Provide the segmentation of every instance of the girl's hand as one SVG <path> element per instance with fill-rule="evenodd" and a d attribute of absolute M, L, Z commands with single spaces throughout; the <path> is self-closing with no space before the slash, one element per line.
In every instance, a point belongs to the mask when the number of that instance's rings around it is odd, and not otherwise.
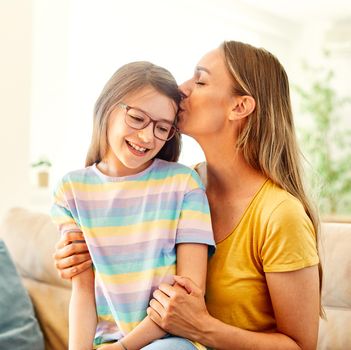
<path fill-rule="evenodd" d="M 203 331 L 206 320 L 211 317 L 208 312 L 205 303 L 203 292 L 191 279 L 179 276 L 174 276 L 175 281 L 184 289 L 175 286 L 171 286 L 167 284 L 161 284 L 158 290 L 154 291 L 153 298 L 150 302 L 150 306 L 147 310 L 149 317 L 162 328 L 169 333 L 194 340 L 200 339 Z"/>
<path fill-rule="evenodd" d="M 90 267 L 92 263 L 88 249 L 83 236 L 80 232 L 68 232 L 62 235 L 55 247 L 55 252 L 53 256 L 55 262 L 55 266 L 58 271 L 59 276 L 64 279 L 70 279 L 74 276 L 84 271 Z"/>

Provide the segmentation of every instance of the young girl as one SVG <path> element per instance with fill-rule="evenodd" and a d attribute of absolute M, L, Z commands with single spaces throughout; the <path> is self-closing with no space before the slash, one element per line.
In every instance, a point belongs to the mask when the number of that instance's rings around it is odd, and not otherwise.
<path fill-rule="evenodd" d="M 199 284 L 204 292 L 209 246 L 211 254 L 214 245 L 208 204 L 203 185 L 195 171 L 176 162 L 180 152 L 180 137 L 176 125 L 176 115 L 181 97 L 175 80 L 167 70 L 147 62 L 134 62 L 121 67 L 107 83 L 95 105 L 93 135 L 86 161 L 86 168 L 71 172 L 64 176 L 55 192 L 52 215 L 61 232 L 80 232 L 88 244 L 93 263 L 92 268 L 72 279 L 72 292 L 69 314 L 69 350 L 113 349 L 130 350 L 139 349 L 153 341 L 164 337 L 166 333 L 147 316 L 146 311 L 154 290 L 163 282 L 171 283 L 175 273 L 190 277 Z M 163 342 L 168 349 L 204 349 L 202 345 L 178 337 L 166 337 L 148 346 L 149 350 Z"/>

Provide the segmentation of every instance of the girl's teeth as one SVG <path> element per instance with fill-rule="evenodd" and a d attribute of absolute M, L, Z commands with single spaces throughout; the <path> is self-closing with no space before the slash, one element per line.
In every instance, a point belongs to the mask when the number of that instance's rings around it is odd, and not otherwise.
<path fill-rule="evenodd" d="M 141 152 L 145 152 L 146 150 L 146 148 L 143 148 L 136 145 L 131 142 L 128 143 L 135 149 Z"/>

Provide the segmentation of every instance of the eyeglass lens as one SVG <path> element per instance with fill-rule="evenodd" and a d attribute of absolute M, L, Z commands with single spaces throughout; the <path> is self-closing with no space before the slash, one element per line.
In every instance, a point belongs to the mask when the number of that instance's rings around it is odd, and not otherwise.
<path fill-rule="evenodd" d="M 154 123 L 154 129 L 153 127 L 155 137 L 160 139 L 166 141 L 173 137 L 175 132 L 175 129 L 173 125 L 164 121 L 154 121 L 148 116 L 136 109 L 131 108 L 126 111 L 126 123 L 131 127 L 137 129 L 142 129 L 152 122 Z"/>

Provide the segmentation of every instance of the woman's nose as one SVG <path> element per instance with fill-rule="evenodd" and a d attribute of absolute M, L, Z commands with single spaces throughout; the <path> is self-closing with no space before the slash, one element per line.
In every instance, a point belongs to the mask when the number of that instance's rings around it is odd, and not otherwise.
<path fill-rule="evenodd" d="M 179 84 L 179 89 L 181 92 L 183 96 L 183 98 L 184 98 L 188 97 L 191 92 L 191 87 L 190 80 L 188 80 L 184 82 L 180 85 Z"/>

